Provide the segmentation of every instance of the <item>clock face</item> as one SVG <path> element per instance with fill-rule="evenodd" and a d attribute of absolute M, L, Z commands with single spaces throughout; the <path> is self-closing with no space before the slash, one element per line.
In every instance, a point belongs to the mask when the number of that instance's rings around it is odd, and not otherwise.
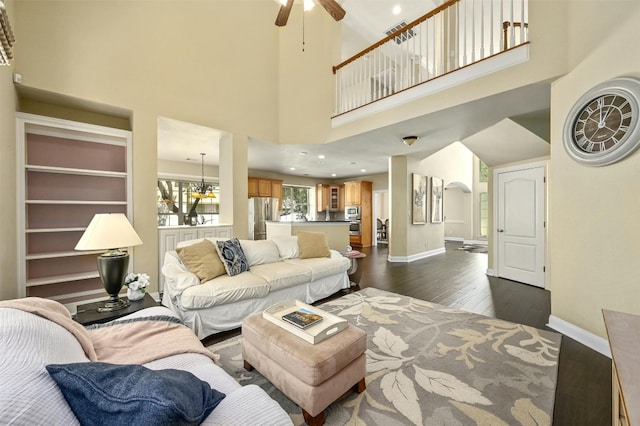
<path fill-rule="evenodd" d="M 633 112 L 629 100 L 623 96 L 612 94 L 608 94 L 595 99 L 585 106 L 576 118 L 573 133 L 574 142 L 578 148 L 587 153 L 604 152 L 615 148 L 625 137 L 629 133 Z"/>
<path fill-rule="evenodd" d="M 640 142 L 640 130 L 638 125 L 640 92 L 640 81 L 629 78 L 618 78 L 598 85 L 581 97 L 571 110 L 565 123 L 564 136 L 564 145 L 567 152 L 573 159 L 584 164 L 595 166 L 607 165 L 620 160 L 633 152 L 638 146 Z"/>

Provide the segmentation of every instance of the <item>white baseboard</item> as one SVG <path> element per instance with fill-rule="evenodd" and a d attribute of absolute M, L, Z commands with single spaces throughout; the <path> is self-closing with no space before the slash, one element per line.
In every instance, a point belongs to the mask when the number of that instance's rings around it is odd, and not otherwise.
<path fill-rule="evenodd" d="M 464 242 L 464 238 L 462 237 L 445 237 L 445 241 L 451 241 L 460 242 Z"/>
<path fill-rule="evenodd" d="M 439 254 L 445 253 L 445 247 L 440 248 L 407 256 L 388 256 L 388 261 L 396 263 L 408 263 L 425 258 Z"/>
<path fill-rule="evenodd" d="M 607 357 L 611 358 L 610 348 L 607 340 L 602 338 L 563 320 L 551 314 L 547 326 L 577 341 Z"/>
<path fill-rule="evenodd" d="M 497 277 L 497 275 L 496 271 L 492 268 L 487 268 L 486 273 L 486 275 L 491 276 Z"/>

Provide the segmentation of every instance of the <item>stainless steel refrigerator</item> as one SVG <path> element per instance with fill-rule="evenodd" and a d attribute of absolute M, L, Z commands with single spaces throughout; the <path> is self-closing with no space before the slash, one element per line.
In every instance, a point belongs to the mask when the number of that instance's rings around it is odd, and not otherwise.
<path fill-rule="evenodd" d="M 255 198 L 250 198 L 248 211 L 249 221 L 249 239 L 254 240 L 262 240 L 266 239 L 266 221 L 279 221 L 279 200 L 276 198 L 259 197 Z"/>

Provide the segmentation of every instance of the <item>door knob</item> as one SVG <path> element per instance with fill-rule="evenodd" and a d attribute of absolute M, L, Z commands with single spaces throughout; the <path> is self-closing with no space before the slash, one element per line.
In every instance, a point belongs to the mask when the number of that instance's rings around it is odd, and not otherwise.
<path fill-rule="evenodd" d="M 504 230 L 500 228 L 499 229 L 498 227 L 497 232 L 504 232 Z"/>

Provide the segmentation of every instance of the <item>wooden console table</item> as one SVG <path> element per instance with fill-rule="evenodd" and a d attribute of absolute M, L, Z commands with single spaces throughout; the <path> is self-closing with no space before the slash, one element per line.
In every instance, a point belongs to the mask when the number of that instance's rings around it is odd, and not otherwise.
<path fill-rule="evenodd" d="M 612 394 L 613 398 L 612 415 L 612 425 L 640 425 L 640 384 L 637 380 L 640 376 L 640 316 L 607 310 L 603 310 L 603 314 L 612 356 Z"/>

